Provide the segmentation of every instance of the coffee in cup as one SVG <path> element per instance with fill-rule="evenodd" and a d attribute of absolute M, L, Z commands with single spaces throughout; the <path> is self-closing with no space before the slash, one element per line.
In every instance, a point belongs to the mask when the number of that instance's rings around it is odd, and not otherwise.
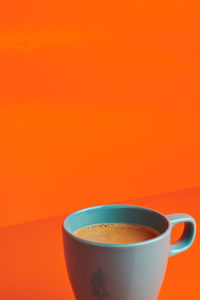
<path fill-rule="evenodd" d="M 91 241 L 104 243 L 117 244 L 135 243 L 145 241 L 157 237 L 160 233 L 154 229 L 149 227 L 136 224 L 116 223 L 102 223 L 98 224 L 93 224 L 89 226 L 83 227 L 74 232 L 74 235 L 80 238 Z"/>

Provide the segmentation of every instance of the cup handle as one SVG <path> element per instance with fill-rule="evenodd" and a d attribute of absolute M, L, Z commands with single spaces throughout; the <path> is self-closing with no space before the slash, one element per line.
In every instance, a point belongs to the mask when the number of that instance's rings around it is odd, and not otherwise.
<path fill-rule="evenodd" d="M 176 225 L 180 223 L 184 223 L 184 229 L 182 235 L 178 241 L 170 245 L 170 249 L 169 254 L 170 257 L 180 253 L 188 249 L 192 244 L 194 240 L 196 232 L 196 225 L 195 221 L 190 215 L 181 213 L 179 214 L 171 214 L 167 215 L 168 220 L 169 218 L 170 224 L 170 228 L 172 231 L 172 228 Z"/>

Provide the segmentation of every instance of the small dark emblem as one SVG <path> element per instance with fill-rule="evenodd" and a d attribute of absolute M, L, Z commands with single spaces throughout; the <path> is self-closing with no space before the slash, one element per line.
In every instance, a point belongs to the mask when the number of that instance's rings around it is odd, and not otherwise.
<path fill-rule="evenodd" d="M 91 278 L 92 289 L 93 293 L 96 297 L 98 300 L 102 300 L 110 295 L 110 294 L 106 287 L 107 283 L 107 278 L 108 276 L 102 272 L 101 268 L 97 268 L 99 269 L 94 273 L 93 274 Z"/>

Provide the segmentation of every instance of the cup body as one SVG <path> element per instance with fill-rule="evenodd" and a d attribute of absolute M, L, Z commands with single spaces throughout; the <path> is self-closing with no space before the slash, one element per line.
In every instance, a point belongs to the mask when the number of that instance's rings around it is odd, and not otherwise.
<path fill-rule="evenodd" d="M 69 277 L 75 296 L 77 300 L 156 300 L 158 296 L 164 277 L 168 261 L 170 246 L 170 221 L 166 216 L 156 211 L 140 207 L 128 205 L 105 205 L 103 206 L 91 207 L 76 212 L 68 216 L 63 223 L 63 239 L 65 259 Z M 160 232 L 159 236 L 150 240 L 138 243 L 126 244 L 108 244 L 89 241 L 80 238 L 73 235 L 73 232 L 82 227 L 89 225 L 99 223 L 133 223 L 148 226 L 155 229 Z"/>

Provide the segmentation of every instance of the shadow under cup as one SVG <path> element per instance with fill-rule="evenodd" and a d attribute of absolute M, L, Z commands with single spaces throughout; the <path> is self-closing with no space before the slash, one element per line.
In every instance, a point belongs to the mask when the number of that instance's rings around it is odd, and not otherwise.
<path fill-rule="evenodd" d="M 118 223 L 133 224 L 145 226 L 149 227 L 156 230 L 160 234 L 164 233 L 169 227 L 169 223 L 166 217 L 156 211 L 148 209 L 142 207 L 123 205 L 106 205 L 104 206 L 99 206 L 86 208 L 78 211 L 72 214 L 65 220 L 64 225 L 68 232 L 72 234 L 79 229 L 83 227 L 95 224 L 106 223 Z M 90 243 L 104 244 L 105 243 L 93 242 Z"/>

